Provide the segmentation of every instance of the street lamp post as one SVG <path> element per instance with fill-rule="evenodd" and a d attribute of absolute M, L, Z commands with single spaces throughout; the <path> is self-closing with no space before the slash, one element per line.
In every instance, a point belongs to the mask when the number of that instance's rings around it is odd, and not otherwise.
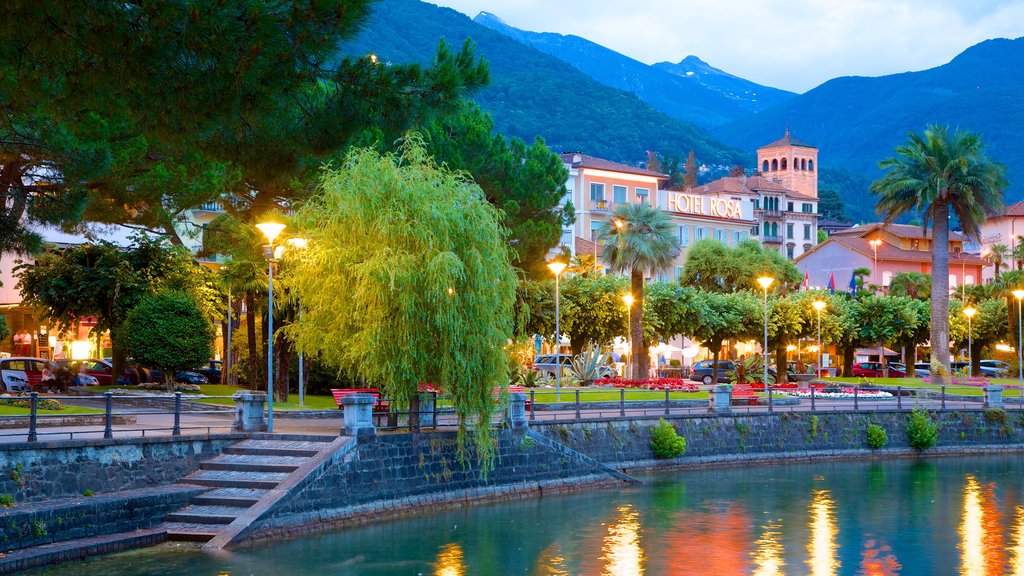
<path fill-rule="evenodd" d="M 1019 390 L 1021 398 L 1024 398 L 1024 350 L 1022 350 L 1021 307 L 1024 296 L 1024 289 L 1019 289 L 1011 291 L 1018 302 L 1018 344 L 1017 348 L 1018 352 Z"/>
<path fill-rule="evenodd" d="M 816 300 L 811 304 L 817 313 L 817 341 L 818 353 L 817 366 L 818 376 L 821 377 L 821 363 L 822 359 L 821 344 L 821 312 L 826 307 L 826 303 L 822 300 Z"/>
<path fill-rule="evenodd" d="M 299 403 L 300 408 L 304 406 L 304 353 L 300 346 L 298 358 L 299 363 L 298 370 L 298 381 Z M 299 237 L 287 239 L 288 244 L 292 247 L 300 250 L 306 248 L 309 240 Z M 298 301 L 298 321 L 301 325 L 303 313 L 301 298 Z"/>
<path fill-rule="evenodd" d="M 556 278 L 556 322 L 555 345 L 555 356 L 557 368 L 556 375 L 556 402 L 560 400 L 560 384 L 562 368 L 560 349 L 560 290 L 559 281 L 560 275 L 566 267 L 566 263 L 558 261 L 552 261 L 548 263 L 549 269 L 553 272 Z"/>
<path fill-rule="evenodd" d="M 973 377 L 973 361 L 972 338 L 972 318 L 978 311 L 972 307 L 967 307 L 962 311 L 968 320 L 969 332 L 968 357 L 968 375 Z"/>
<path fill-rule="evenodd" d="M 772 277 L 763 276 L 756 279 L 758 283 L 762 288 L 764 293 L 764 340 L 763 344 L 764 362 L 764 370 L 763 379 L 766 391 L 768 386 L 768 320 L 767 293 L 768 289 L 774 281 Z"/>
<path fill-rule="evenodd" d="M 884 242 L 880 239 L 876 238 L 869 241 L 869 243 L 873 249 L 873 279 L 877 285 L 881 286 L 880 285 L 877 273 L 877 253 L 878 247 Z"/>
<path fill-rule="evenodd" d="M 282 247 L 278 246 L 275 251 L 273 241 L 287 225 L 275 222 L 264 222 L 256 226 L 266 236 L 268 243 L 264 248 L 264 254 L 268 261 L 268 333 L 267 374 L 268 414 L 267 423 L 269 432 L 273 432 L 273 402 L 274 398 L 273 389 L 273 340 L 274 336 L 273 325 L 273 268 Z"/>
<path fill-rule="evenodd" d="M 631 307 L 635 301 L 634 297 L 631 293 L 627 293 L 622 297 L 627 309 L 627 343 L 629 351 L 625 368 L 626 377 L 631 378 L 629 370 L 632 359 L 631 319 Z"/>

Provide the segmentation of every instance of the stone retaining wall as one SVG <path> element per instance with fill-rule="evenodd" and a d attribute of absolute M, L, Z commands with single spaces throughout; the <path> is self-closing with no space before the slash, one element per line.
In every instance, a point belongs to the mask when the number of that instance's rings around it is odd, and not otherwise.
<path fill-rule="evenodd" d="M 223 447 L 249 436 L 241 434 L 171 437 L 99 439 L 31 443 L 5 444 L 0 452 L 0 494 L 10 494 L 17 503 L 82 495 L 87 489 L 97 494 L 152 486 L 173 482 L 198 469 L 199 462 L 210 459 L 220 453 Z"/>
<path fill-rule="evenodd" d="M 818 452 L 834 453 L 838 451 L 866 449 L 866 428 L 873 423 L 885 429 L 888 439 L 886 447 L 907 448 L 906 422 L 910 412 L 880 411 L 876 412 L 823 412 L 815 413 L 735 414 L 731 416 L 699 415 L 665 417 L 687 441 L 687 452 L 677 462 L 691 458 L 727 456 L 743 459 L 746 455 Z M 649 467 L 653 460 L 650 431 L 660 418 L 652 417 L 568 422 L 531 422 L 532 429 L 611 466 L 622 468 Z M 1018 411 L 988 413 L 981 409 L 930 413 L 938 428 L 938 447 L 965 447 L 981 445 L 1021 445 L 1024 441 L 1024 415 Z"/>
<path fill-rule="evenodd" d="M 187 505 L 191 498 L 208 489 L 195 486 L 172 485 L 109 494 L 47 502 L 30 503 L 7 509 L 0 508 L 0 549 L 9 550 L 92 536 L 122 532 L 150 527 L 162 522 L 167 515 Z"/>

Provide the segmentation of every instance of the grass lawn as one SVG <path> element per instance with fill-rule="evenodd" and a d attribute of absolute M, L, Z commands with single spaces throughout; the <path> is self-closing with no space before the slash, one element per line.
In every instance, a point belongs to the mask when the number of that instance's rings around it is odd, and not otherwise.
<path fill-rule="evenodd" d="M 871 384 L 887 386 L 900 386 L 907 388 L 928 389 L 936 393 L 940 393 L 940 388 L 918 378 L 869 378 L 868 380 Z M 982 386 L 952 385 L 946 385 L 946 393 L 951 395 L 982 396 L 983 392 Z M 859 384 L 862 379 L 849 377 L 847 378 L 825 378 L 825 382 L 834 382 L 838 384 Z M 1018 383 L 1016 379 L 991 379 L 992 384 L 997 384 L 1005 386 L 1016 386 Z M 1019 394 L 1019 390 L 1015 389 L 1004 389 L 1003 396 L 1015 396 Z"/>
<path fill-rule="evenodd" d="M 61 415 L 84 414 L 103 414 L 104 410 L 82 407 L 65 405 L 65 408 L 61 410 L 38 410 L 38 414 L 43 415 Z M 0 403 L 0 416 L 26 416 L 30 414 L 30 409 L 12 406 L 4 403 Z"/>
<path fill-rule="evenodd" d="M 289 395 L 289 401 L 285 403 L 279 402 L 274 402 L 274 408 L 286 410 L 311 409 L 338 409 L 332 396 L 306 395 L 304 406 L 300 407 L 298 403 L 298 396 L 295 392 Z M 226 385 L 209 384 L 200 386 L 201 390 L 200 394 L 208 396 L 229 397 L 240 391 L 246 391 L 246 388 L 239 388 Z M 183 399 L 214 405 L 234 406 L 234 401 L 230 398 L 213 398 L 192 400 L 189 393 L 183 393 Z M 133 387 L 123 386 L 95 386 L 88 389 L 103 392 L 115 389 L 125 389 L 130 391 Z"/>

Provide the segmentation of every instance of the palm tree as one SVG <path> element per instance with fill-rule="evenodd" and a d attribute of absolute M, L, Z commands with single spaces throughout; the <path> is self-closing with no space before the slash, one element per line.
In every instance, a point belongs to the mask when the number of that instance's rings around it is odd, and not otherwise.
<path fill-rule="evenodd" d="M 993 263 L 995 280 L 998 281 L 1002 269 L 1006 261 L 1010 255 L 1010 249 L 1005 245 L 999 244 L 991 247 L 989 253 L 989 258 Z"/>
<path fill-rule="evenodd" d="M 1011 252 L 1012 258 L 1015 264 L 1015 270 L 1019 271 L 1024 269 L 1024 237 L 1020 236 L 1016 236 L 1016 243 Z"/>
<path fill-rule="evenodd" d="M 678 254 L 678 243 L 673 233 L 673 225 L 668 215 L 659 209 L 645 204 L 626 204 L 616 210 L 611 221 L 605 223 L 599 233 L 605 242 L 604 259 L 613 272 L 628 272 L 631 280 L 631 292 L 635 300 L 630 310 L 631 352 L 633 379 L 645 379 L 649 369 L 649 355 L 645 352 L 642 323 L 644 273 L 654 273 L 670 266 Z"/>
<path fill-rule="evenodd" d="M 957 216 L 965 236 L 977 240 L 986 215 L 1000 210 L 1003 205 L 1002 188 L 1006 186 L 1005 166 L 990 159 L 984 152 L 980 137 L 976 134 L 956 130 L 951 133 L 948 127 L 931 125 L 920 135 L 910 132 L 908 142 L 896 149 L 896 156 L 882 161 L 879 166 L 888 172 L 872 184 L 871 191 L 880 197 L 876 209 L 888 224 L 901 215 L 913 211 L 922 217 L 922 227 L 926 231 L 930 222 L 932 226 L 932 277 L 930 325 L 932 383 L 946 384 L 949 372 L 949 219 L 951 211 Z"/>

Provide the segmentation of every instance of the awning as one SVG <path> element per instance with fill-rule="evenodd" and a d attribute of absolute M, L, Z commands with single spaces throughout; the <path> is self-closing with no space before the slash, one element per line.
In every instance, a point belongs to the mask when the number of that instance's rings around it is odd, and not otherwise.
<path fill-rule="evenodd" d="M 857 348 L 855 352 L 855 356 L 862 356 L 877 355 L 879 351 L 879 347 L 871 347 L 867 348 Z M 899 353 L 887 348 L 882 348 L 885 356 L 899 356 Z"/>

